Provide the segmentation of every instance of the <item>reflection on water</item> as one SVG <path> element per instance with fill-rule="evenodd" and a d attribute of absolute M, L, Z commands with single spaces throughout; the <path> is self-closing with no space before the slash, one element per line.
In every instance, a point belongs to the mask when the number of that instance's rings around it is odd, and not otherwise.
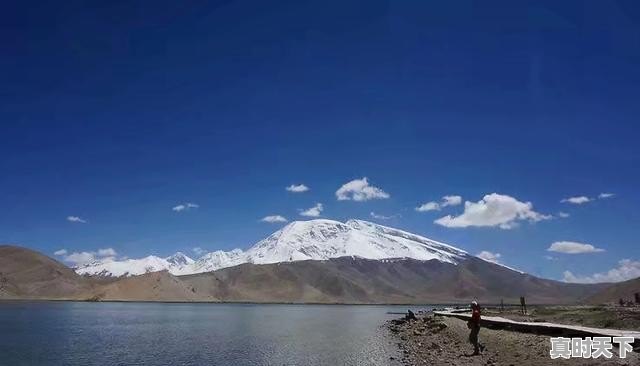
<path fill-rule="evenodd" d="M 206 304 L 116 303 L 33 302 L 0 303 L 0 365 L 228 365 L 387 365 L 391 356 L 397 357 L 395 348 L 381 327 L 384 321 L 399 316 L 386 314 L 390 311 L 406 311 L 407 307 L 379 306 Z"/>

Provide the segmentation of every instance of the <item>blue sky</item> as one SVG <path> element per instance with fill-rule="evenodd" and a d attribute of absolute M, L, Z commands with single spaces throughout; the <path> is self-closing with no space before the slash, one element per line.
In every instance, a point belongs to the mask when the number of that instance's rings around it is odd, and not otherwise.
<path fill-rule="evenodd" d="M 73 253 L 111 247 L 121 256 L 165 255 L 198 247 L 208 250 L 245 248 L 284 225 L 259 221 L 267 215 L 282 215 L 289 220 L 304 219 L 299 212 L 322 203 L 320 217 L 341 220 L 358 217 L 401 228 L 456 245 L 473 253 L 499 253 L 501 262 L 541 276 L 562 280 L 565 270 L 588 281 L 595 272 L 609 278 L 640 276 L 639 221 L 640 156 L 638 118 L 640 110 L 640 7 L 635 1 L 449 2 L 442 4 L 380 1 L 330 2 L 154 2 L 90 5 L 80 2 L 7 4 L 0 17 L 2 52 L 0 59 L 0 206 L 0 242 L 19 244 L 51 254 L 61 248 Z M 389 197 L 362 201 L 338 200 L 335 192 L 345 183 L 365 178 Z M 604 251 L 578 254 L 548 252 L 551 243 L 564 241 L 588 244 Z M 421 213 L 414 208 L 447 195 L 460 196 L 463 203 Z M 488 201 L 478 202 L 491 193 L 493 211 L 473 217 L 473 209 L 484 210 Z M 520 225 L 496 224 L 514 210 Z M 305 184 L 311 190 L 297 194 L 284 189 L 291 184 Z M 562 203 L 562 199 L 583 196 L 594 199 L 582 204 Z M 448 214 L 458 228 L 433 223 Z M 171 208 L 189 203 L 199 206 L 177 211 Z M 607 191 L 616 195 L 605 199 L 596 198 Z M 371 212 L 391 219 L 372 219 Z M 70 215 L 87 222 L 68 221 Z"/>

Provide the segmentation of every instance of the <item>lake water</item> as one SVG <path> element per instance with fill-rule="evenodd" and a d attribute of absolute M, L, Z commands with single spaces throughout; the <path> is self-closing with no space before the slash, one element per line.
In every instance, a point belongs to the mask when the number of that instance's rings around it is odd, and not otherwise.
<path fill-rule="evenodd" d="M 391 365 L 390 356 L 398 358 L 396 346 L 381 327 L 385 320 L 400 317 L 386 312 L 405 312 L 408 306 L 284 305 L 120 303 L 49 302 L 0 302 L 0 365 L 212 365 Z"/>

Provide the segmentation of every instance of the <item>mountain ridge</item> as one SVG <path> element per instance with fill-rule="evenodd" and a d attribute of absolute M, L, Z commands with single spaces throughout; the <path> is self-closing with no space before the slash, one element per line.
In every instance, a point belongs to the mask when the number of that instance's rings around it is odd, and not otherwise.
<path fill-rule="evenodd" d="M 263 264 L 245 263 L 211 272 L 179 276 L 175 276 L 166 271 L 154 272 L 136 276 L 106 279 L 90 276 L 81 276 L 62 264 L 28 248 L 0 246 L 0 299 L 113 301 L 226 302 L 279 303 L 396 304 L 465 303 L 475 298 L 484 303 L 516 302 L 519 296 L 526 296 L 528 303 L 575 304 L 607 288 L 608 284 L 571 284 L 539 278 L 473 257 L 468 257 L 455 264 L 438 260 L 394 259 L 377 260 L 348 257 Z"/>
<path fill-rule="evenodd" d="M 76 269 L 78 274 L 100 276 L 120 276 L 137 275 L 145 273 L 166 270 L 175 275 L 202 273 L 235 266 L 243 263 L 264 264 L 309 260 L 323 260 L 348 256 L 372 259 L 410 258 L 421 260 L 435 259 L 453 264 L 472 256 L 462 249 L 409 232 L 361 220 L 350 219 L 345 222 L 325 219 L 303 221 L 294 221 L 259 241 L 247 250 L 236 249 L 229 251 L 216 251 L 208 253 L 195 260 L 179 252 L 167 258 L 161 258 L 153 255 L 138 259 L 115 260 L 111 258 L 87 264 Z M 181 258 L 176 262 L 175 257 Z"/>

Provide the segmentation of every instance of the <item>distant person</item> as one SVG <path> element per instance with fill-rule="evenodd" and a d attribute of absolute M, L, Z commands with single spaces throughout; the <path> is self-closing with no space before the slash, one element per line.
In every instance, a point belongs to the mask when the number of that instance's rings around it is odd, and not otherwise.
<path fill-rule="evenodd" d="M 521 296 L 520 298 L 521 310 L 522 314 L 525 315 L 527 314 L 526 304 L 525 297 Z"/>
<path fill-rule="evenodd" d="M 480 329 L 480 325 L 481 317 L 480 307 L 476 300 L 471 303 L 472 316 L 467 325 L 470 330 L 469 339 L 470 343 L 474 345 L 474 351 L 473 355 L 478 355 L 485 350 L 485 346 L 480 343 L 478 337 Z"/>

